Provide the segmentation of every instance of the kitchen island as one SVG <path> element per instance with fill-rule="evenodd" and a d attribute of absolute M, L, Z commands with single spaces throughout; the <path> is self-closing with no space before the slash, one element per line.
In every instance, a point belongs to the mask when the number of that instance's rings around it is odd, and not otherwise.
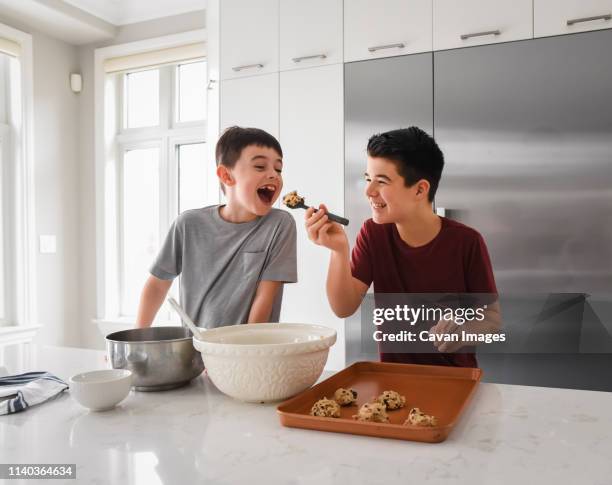
<path fill-rule="evenodd" d="M 14 415 L 0 416 L 0 463 L 75 463 L 77 468 L 77 480 L 48 480 L 49 483 L 170 485 L 203 483 L 240 484 L 390 484 L 394 483 L 493 484 L 573 484 L 606 485 L 612 482 L 612 393 L 491 384 L 480 384 L 469 407 L 446 442 L 429 444 L 281 427 L 274 404 L 247 404 L 236 401 L 220 393 L 203 373 L 187 387 L 171 391 L 153 393 L 133 392 L 114 410 L 98 413 L 85 410 L 65 392 L 53 400 Z M 74 373 L 108 367 L 102 351 L 41 346 L 34 351 L 33 370 L 46 370 L 66 380 Z"/>

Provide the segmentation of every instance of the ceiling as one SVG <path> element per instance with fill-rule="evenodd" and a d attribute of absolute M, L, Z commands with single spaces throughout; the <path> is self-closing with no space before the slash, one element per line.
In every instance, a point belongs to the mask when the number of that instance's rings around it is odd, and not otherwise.
<path fill-rule="evenodd" d="M 124 25 L 206 9 L 206 0 L 0 0 L 0 17 L 6 16 L 11 17 L 40 31 L 74 45 L 81 45 L 111 39 L 117 35 L 117 29 Z"/>
<path fill-rule="evenodd" d="M 116 26 L 128 24 L 190 12 L 206 8 L 206 0 L 63 0 L 63 1 L 102 19 Z"/>

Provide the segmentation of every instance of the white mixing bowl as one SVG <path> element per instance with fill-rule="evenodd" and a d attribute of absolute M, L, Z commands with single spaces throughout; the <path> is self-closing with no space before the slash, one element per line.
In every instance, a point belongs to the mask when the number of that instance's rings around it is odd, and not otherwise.
<path fill-rule="evenodd" d="M 109 369 L 80 373 L 75 375 L 70 378 L 70 393 L 75 400 L 81 405 L 94 411 L 104 411 L 113 408 L 120 402 L 126 398 L 130 391 L 132 380 L 132 371 L 123 369 Z"/>
<path fill-rule="evenodd" d="M 220 327 L 202 332 L 201 340 L 194 337 L 194 347 L 201 352 L 207 374 L 218 389 L 227 395 L 246 402 L 265 402 L 282 400 L 290 397 L 313 385 L 321 375 L 328 356 L 329 348 L 336 342 L 336 331 L 325 326 L 304 324 L 270 323 L 257 323 Z"/>

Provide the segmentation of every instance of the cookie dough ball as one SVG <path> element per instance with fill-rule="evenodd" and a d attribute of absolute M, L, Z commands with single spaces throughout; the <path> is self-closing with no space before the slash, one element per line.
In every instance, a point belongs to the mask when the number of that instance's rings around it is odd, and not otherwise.
<path fill-rule="evenodd" d="M 351 405 L 355 403 L 358 395 L 356 391 L 352 389 L 339 388 L 335 391 L 334 396 L 335 401 L 342 406 L 346 406 Z"/>
<path fill-rule="evenodd" d="M 298 195 L 297 191 L 291 191 L 283 197 L 283 203 L 287 206 L 291 208 L 297 207 L 299 205 L 304 203 L 304 198 Z"/>
<path fill-rule="evenodd" d="M 437 426 L 437 418 L 432 415 L 428 415 L 424 413 L 418 408 L 411 408 L 408 417 L 404 423 L 404 425 L 411 425 L 429 427 Z"/>
<path fill-rule="evenodd" d="M 388 390 L 390 391 L 385 391 L 376 398 L 376 401 L 385 405 L 388 410 L 392 410 L 399 409 L 405 406 L 405 397 L 400 395 L 397 391 Z"/>
<path fill-rule="evenodd" d="M 315 403 L 311 409 L 310 414 L 311 416 L 325 417 L 340 418 L 340 406 L 336 401 L 328 399 L 326 397 L 319 400 Z"/>
<path fill-rule="evenodd" d="M 377 402 L 372 403 L 364 403 L 359 410 L 358 414 L 353 416 L 353 419 L 356 419 L 360 421 L 378 422 L 383 423 L 388 423 L 389 421 L 384 404 Z"/>

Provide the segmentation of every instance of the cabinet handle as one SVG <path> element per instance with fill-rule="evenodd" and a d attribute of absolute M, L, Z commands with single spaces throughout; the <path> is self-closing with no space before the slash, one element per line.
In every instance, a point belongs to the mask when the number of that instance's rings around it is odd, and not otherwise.
<path fill-rule="evenodd" d="M 380 50 L 382 50 L 392 48 L 397 48 L 401 49 L 405 47 L 405 43 L 395 43 L 393 44 L 383 45 L 368 47 L 368 51 L 370 52 L 374 52 Z"/>
<path fill-rule="evenodd" d="M 298 63 L 304 60 L 319 59 L 325 59 L 327 58 L 326 54 L 316 54 L 318 55 L 314 55 L 304 56 L 292 58 L 293 63 Z"/>
<path fill-rule="evenodd" d="M 491 31 L 487 31 L 474 33 L 464 34 L 460 36 L 461 40 L 466 40 L 475 37 L 485 36 L 492 35 L 497 36 L 501 34 L 501 30 L 493 30 Z"/>
<path fill-rule="evenodd" d="M 212 90 L 214 89 L 213 86 L 217 81 L 213 79 L 210 79 L 207 85 L 207 90 Z"/>
<path fill-rule="evenodd" d="M 570 26 L 579 23 L 592 21 L 597 20 L 602 20 L 607 21 L 611 19 L 612 19 L 612 14 L 605 14 L 597 16 L 581 18 L 567 20 L 567 26 Z"/>
<path fill-rule="evenodd" d="M 260 63 L 256 63 L 256 64 L 245 65 L 233 67 L 232 70 L 236 72 L 242 71 L 243 70 L 255 68 L 260 69 L 264 67 L 264 65 Z"/>

